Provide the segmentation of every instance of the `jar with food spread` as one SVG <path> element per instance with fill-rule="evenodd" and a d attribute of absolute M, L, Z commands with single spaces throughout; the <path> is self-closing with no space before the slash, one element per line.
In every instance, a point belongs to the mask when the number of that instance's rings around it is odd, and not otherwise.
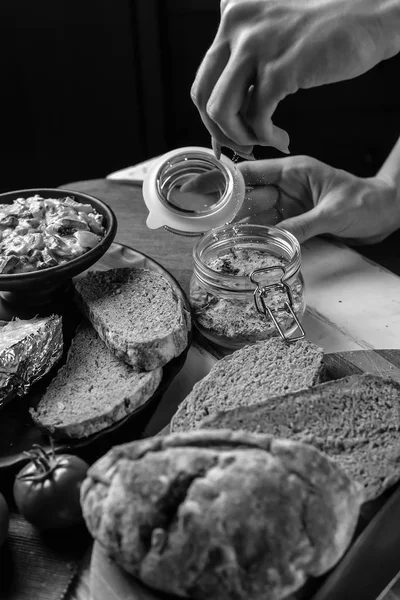
<path fill-rule="evenodd" d="M 304 280 L 301 271 L 300 247 L 294 236 L 287 232 L 274 227 L 250 224 L 236 224 L 217 228 L 206 234 L 196 243 L 193 252 L 194 268 L 189 295 L 195 321 L 202 334 L 219 345 L 233 349 L 277 335 L 289 341 L 304 336 L 300 322 L 305 310 Z"/>
<path fill-rule="evenodd" d="M 146 225 L 152 229 L 163 227 L 174 233 L 199 237 L 193 249 L 194 268 L 190 284 L 189 297 L 195 323 L 199 331 L 212 342 L 232 350 L 279 334 L 288 343 L 305 336 L 301 323 L 305 310 L 304 280 L 301 271 L 301 254 L 299 242 L 288 232 L 273 226 L 234 222 L 245 200 L 245 185 L 241 173 L 230 159 L 223 155 L 217 160 L 210 149 L 191 147 L 172 151 L 156 160 L 147 174 L 143 186 L 143 196 L 149 212 Z M 202 185 L 193 185 L 198 180 Z"/>

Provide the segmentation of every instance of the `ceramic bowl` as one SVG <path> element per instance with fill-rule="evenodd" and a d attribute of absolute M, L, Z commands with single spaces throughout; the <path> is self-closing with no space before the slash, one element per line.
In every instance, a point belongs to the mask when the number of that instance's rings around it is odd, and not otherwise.
<path fill-rule="evenodd" d="M 55 296 L 62 294 L 64 289 L 70 285 L 72 278 L 89 268 L 101 258 L 110 246 L 116 234 L 117 226 L 117 220 L 112 210 L 103 201 L 84 193 L 62 188 L 34 188 L 7 192 L 0 195 L 0 204 L 10 204 L 17 198 L 27 198 L 37 194 L 45 198 L 62 198 L 66 196 L 71 196 L 78 202 L 92 205 L 97 212 L 103 215 L 103 224 L 105 228 L 105 235 L 97 245 L 82 255 L 64 264 L 35 271 L 15 274 L 0 274 L 0 292 L 1 300 L 13 306 L 19 305 L 30 306 L 40 306 L 53 300 Z"/>

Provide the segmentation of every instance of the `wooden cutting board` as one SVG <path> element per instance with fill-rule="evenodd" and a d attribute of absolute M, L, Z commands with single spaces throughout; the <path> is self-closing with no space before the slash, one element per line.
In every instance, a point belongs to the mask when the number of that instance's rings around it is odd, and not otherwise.
<path fill-rule="evenodd" d="M 125 573 L 109 560 L 100 546 L 95 542 L 92 555 L 90 574 L 90 584 L 92 600 L 164 600 L 167 596 L 153 592 Z M 353 351 L 329 354 L 325 355 L 326 372 L 329 379 L 335 379 L 349 375 L 367 372 L 386 377 L 390 377 L 400 382 L 400 350 L 372 350 L 360 351 Z M 171 398 L 163 400 L 146 431 L 150 434 L 154 434 L 166 425 L 165 420 L 165 412 L 167 407 L 167 413 L 174 412 L 175 408 L 170 406 Z M 195 362 L 197 376 L 208 369 L 216 357 L 194 345 L 190 359 Z M 375 600 L 378 594 L 396 574 L 396 569 L 400 570 L 400 553 L 397 553 L 399 567 L 393 559 L 393 554 L 387 559 L 392 561 L 393 576 L 387 575 L 387 581 L 383 583 L 377 595 L 376 584 L 377 579 L 375 574 L 370 586 L 371 596 L 365 595 L 365 585 L 362 596 L 363 600 Z M 359 582 L 359 573 L 352 579 L 351 562 L 345 566 L 350 587 L 355 586 L 351 598 L 357 598 L 357 586 Z M 368 528 L 364 530 L 362 543 L 355 547 L 356 552 L 350 558 L 353 562 L 357 557 L 357 551 L 365 552 L 365 548 L 368 544 Z M 385 548 L 385 541 L 377 539 L 377 532 L 375 527 L 374 536 L 374 544 L 381 548 Z M 335 598 L 335 590 L 333 585 L 329 598 Z M 199 363 L 207 359 L 208 363 L 199 369 Z M 386 560 L 381 551 L 380 565 Z M 379 511 L 374 519 L 379 518 Z M 346 557 L 341 564 L 342 569 Z M 399 546 L 400 544 L 400 529 L 399 531 Z M 164 406 L 167 400 L 168 407 Z M 188 385 L 194 384 L 188 381 Z"/>

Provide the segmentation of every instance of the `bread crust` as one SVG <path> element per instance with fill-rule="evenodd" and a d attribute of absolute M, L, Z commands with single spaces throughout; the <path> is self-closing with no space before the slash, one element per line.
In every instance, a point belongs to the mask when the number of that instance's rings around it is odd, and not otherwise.
<path fill-rule="evenodd" d="M 311 342 L 301 341 L 288 345 L 280 338 L 273 338 L 238 350 L 218 361 L 206 376 L 194 385 L 192 390 L 179 407 L 171 421 L 171 432 L 186 431 L 197 428 L 203 419 L 221 410 L 257 403 L 271 396 L 312 386 L 320 382 L 324 373 L 323 350 Z"/>
<path fill-rule="evenodd" d="M 366 500 L 374 500 L 400 480 L 400 445 L 398 441 L 400 429 L 400 385 L 397 381 L 366 373 L 320 384 L 309 389 L 272 397 L 263 402 L 248 406 L 239 406 L 231 410 L 220 411 L 204 419 L 198 426 L 203 429 L 225 428 L 270 434 L 308 443 L 313 445 L 336 461 L 354 479 L 364 485 Z"/>
<path fill-rule="evenodd" d="M 106 346 L 119 358 L 136 369 L 149 371 L 163 366 L 183 352 L 187 347 L 191 321 L 190 313 L 184 307 L 181 299 L 172 288 L 167 280 L 158 273 L 145 269 L 122 268 L 109 270 L 104 272 L 90 272 L 75 284 L 78 304 Z M 132 312 L 122 314 L 122 320 L 117 322 L 110 317 L 110 306 L 121 315 L 121 296 L 129 293 L 132 297 Z M 150 334 L 142 334 L 141 329 L 143 316 L 143 303 L 148 311 L 145 318 L 154 324 Z M 141 297 L 136 291 L 135 286 L 141 277 L 146 278 L 146 297 Z M 138 302 L 141 306 L 141 314 L 136 309 Z M 163 318 L 163 310 L 169 313 Z"/>
<path fill-rule="evenodd" d="M 175 434 L 117 446 L 91 467 L 81 489 L 83 513 L 90 532 L 123 568 L 153 588 L 193 599 L 226 600 L 279 600 L 298 589 L 309 575 L 320 575 L 332 567 L 340 558 L 349 544 L 354 532 L 362 499 L 359 488 L 334 463 L 313 447 L 291 441 L 274 439 L 270 436 L 223 430 L 212 430 Z"/>
<path fill-rule="evenodd" d="M 162 379 L 162 369 L 158 368 L 148 372 L 138 372 L 116 358 L 107 348 L 88 323 L 84 323 L 78 329 L 70 347 L 66 362 L 60 369 L 48 387 L 35 409 L 30 409 L 31 416 L 36 425 L 57 437 L 83 438 L 91 435 L 119 421 L 144 404 L 157 389 Z"/>

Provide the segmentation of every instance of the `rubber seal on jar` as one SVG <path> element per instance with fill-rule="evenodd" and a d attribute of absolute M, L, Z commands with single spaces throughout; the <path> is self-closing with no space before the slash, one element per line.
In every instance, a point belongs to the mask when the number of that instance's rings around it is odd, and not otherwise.
<path fill-rule="evenodd" d="M 143 184 L 143 197 L 149 212 L 146 223 L 150 229 L 165 228 L 170 231 L 184 235 L 199 235 L 232 221 L 242 206 L 245 193 L 245 184 L 241 173 L 230 159 L 224 155 L 218 160 L 211 149 L 200 147 L 186 147 L 174 150 L 160 157 L 152 165 L 145 177 Z M 203 188 L 199 193 L 193 184 L 200 175 Z M 193 188 L 188 191 L 188 186 Z"/>

